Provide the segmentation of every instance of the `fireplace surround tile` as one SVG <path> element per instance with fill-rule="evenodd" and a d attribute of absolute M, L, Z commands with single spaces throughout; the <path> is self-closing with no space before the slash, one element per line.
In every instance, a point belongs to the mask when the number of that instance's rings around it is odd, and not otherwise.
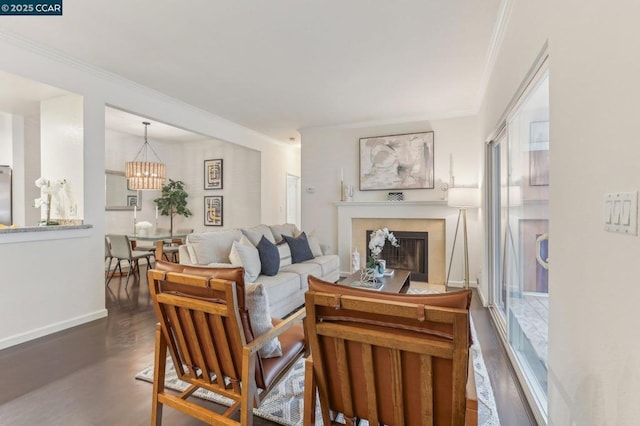
<path fill-rule="evenodd" d="M 361 264 L 364 265 L 366 258 L 368 239 L 364 238 L 367 230 L 378 229 L 386 227 L 391 231 L 422 232 L 428 232 L 428 248 L 427 252 L 429 277 L 429 283 L 434 284 L 443 284 L 446 278 L 445 264 L 446 266 L 445 237 L 445 219 L 413 219 L 391 218 L 353 218 L 351 229 L 351 246 L 357 248 L 361 256 Z"/>

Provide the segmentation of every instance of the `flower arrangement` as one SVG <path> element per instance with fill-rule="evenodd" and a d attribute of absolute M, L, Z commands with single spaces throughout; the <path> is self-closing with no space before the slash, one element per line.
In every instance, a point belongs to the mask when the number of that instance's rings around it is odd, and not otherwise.
<path fill-rule="evenodd" d="M 66 179 L 52 181 L 46 178 L 40 177 L 35 182 L 36 187 L 40 189 L 41 193 L 41 197 L 34 199 L 33 207 L 40 208 L 46 205 L 46 219 L 41 221 L 41 225 L 57 225 L 59 222 L 51 220 L 51 211 L 52 201 L 57 198 L 60 192 L 66 189 L 67 183 Z"/>
<path fill-rule="evenodd" d="M 399 247 L 399 245 L 396 238 L 392 232 L 388 232 L 390 231 L 386 227 L 372 232 L 370 235 L 370 240 L 368 245 L 371 254 L 366 264 L 367 268 L 375 268 L 377 263 L 378 257 L 382 251 L 382 250 L 387 240 L 395 247 Z"/>
<path fill-rule="evenodd" d="M 142 222 L 137 222 L 135 226 L 136 230 L 136 233 L 140 234 L 142 236 L 147 236 L 149 232 L 154 226 L 153 224 L 147 221 L 140 221 Z"/>

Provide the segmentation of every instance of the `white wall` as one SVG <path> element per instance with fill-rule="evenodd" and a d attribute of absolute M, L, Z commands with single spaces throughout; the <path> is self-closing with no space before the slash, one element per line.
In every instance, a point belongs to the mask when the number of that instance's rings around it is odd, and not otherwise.
<path fill-rule="evenodd" d="M 345 184 L 354 186 L 354 201 L 385 201 L 389 191 L 359 191 L 359 139 L 365 137 L 400 134 L 434 130 L 434 164 L 436 188 L 425 190 L 403 190 L 406 201 L 440 200 L 442 193 L 438 188 L 438 181 L 449 182 L 450 156 L 453 155 L 454 171 L 456 185 L 479 185 L 482 162 L 482 149 L 479 143 L 478 122 L 476 117 L 459 118 L 369 127 L 347 127 L 313 128 L 301 130 L 302 142 L 302 228 L 317 235 L 322 242 L 337 252 L 337 212 L 334 203 L 340 200 L 340 175 L 343 168 Z M 483 256 L 481 228 L 477 212 L 469 211 L 470 278 L 473 282 L 480 270 Z M 460 268 L 452 271 L 452 281 L 458 281 L 462 278 Z M 462 252 L 457 250 L 456 257 L 462 256 Z M 453 241 L 453 235 L 447 235 L 448 240 Z M 313 193 L 308 192 L 308 188 L 313 188 Z M 341 265 L 342 270 L 350 269 Z"/>
<path fill-rule="evenodd" d="M 486 139 L 495 130 L 501 117 L 548 38 L 549 0 L 543 0 L 534 2 L 521 0 L 508 0 L 507 23 L 502 35 L 498 53 L 489 78 L 479 114 L 481 136 Z"/>
<path fill-rule="evenodd" d="M 10 114 L 0 113 L 0 165 L 6 165 L 13 166 L 13 116 Z"/>
<path fill-rule="evenodd" d="M 174 229 L 192 229 L 199 232 L 248 226 L 260 223 L 261 217 L 261 155 L 259 151 L 234 144 L 213 139 L 184 143 L 164 142 L 148 137 L 149 142 L 167 167 L 167 179 L 184 181 L 186 190 L 189 194 L 187 206 L 193 214 L 188 219 L 181 216 L 174 217 Z M 106 169 L 124 172 L 124 163 L 133 159 L 143 142 L 143 137 L 122 133 L 107 128 L 106 133 Z M 204 196 L 223 195 L 223 208 L 224 214 L 223 227 L 204 226 Z M 223 190 L 204 190 L 204 160 L 223 158 Z M 106 211 L 106 229 L 108 233 L 131 233 L 133 228 L 133 211 Z M 142 191 L 142 207 L 137 213 L 137 220 L 155 223 L 155 205 L 152 200 L 160 196 L 160 190 L 155 191 Z M 160 216 L 158 222 L 160 228 L 169 228 L 169 216 Z M 272 181 L 268 181 L 268 186 L 276 186 Z M 149 134 L 153 135 L 153 128 L 149 127 Z"/>
<path fill-rule="evenodd" d="M 551 172 L 550 234 L 551 238 L 549 376 L 549 406 L 551 423 L 557 425 L 584 424 L 633 425 L 640 419 L 640 356 L 640 342 L 637 337 L 640 261 L 640 237 L 611 234 L 603 231 L 603 197 L 606 192 L 640 190 L 640 148 L 637 123 L 640 95 L 640 56 L 638 52 L 640 4 L 636 1 L 609 2 L 602 0 L 583 2 L 566 0 L 550 3 L 551 28 L 550 32 Z"/>
<path fill-rule="evenodd" d="M 301 153 L 300 146 L 287 147 L 277 146 L 272 149 L 262 152 L 262 181 L 270 184 L 262 186 L 262 223 L 271 224 L 278 224 L 286 222 L 286 177 L 287 173 L 292 174 L 297 176 L 301 176 Z"/>
<path fill-rule="evenodd" d="M 263 179 L 284 175 L 289 168 L 296 169 L 295 163 L 283 171 L 283 166 L 295 150 L 246 128 L 195 108 L 147 88 L 58 55 L 50 50 L 0 31 L 0 69 L 81 95 L 84 101 L 83 108 L 84 221 L 94 227 L 86 235 L 70 240 L 57 239 L 53 242 L 27 241 L 29 237 L 16 241 L 0 235 L 0 258 L 2 262 L 3 278 L 0 283 L 0 348 L 12 345 L 105 315 L 103 266 L 105 223 L 104 198 L 105 144 L 105 105 L 110 105 L 221 140 L 234 143 L 266 153 L 261 160 L 261 198 L 274 193 L 273 202 L 263 202 L 261 206 L 261 221 L 270 221 L 278 217 L 280 209 L 284 210 L 285 185 L 270 187 L 271 183 Z"/>
<path fill-rule="evenodd" d="M 40 210 L 33 207 L 33 199 L 40 197 L 40 190 L 35 186 L 35 182 L 41 175 L 41 166 L 40 162 L 41 154 L 41 144 L 40 119 L 38 115 L 37 117 L 24 117 L 24 145 L 16 150 L 21 149 L 20 161 L 18 163 L 24 165 L 24 170 L 14 170 L 15 175 L 23 174 L 22 181 L 14 178 L 14 214 L 15 212 L 14 223 L 20 225 L 36 225 L 40 220 Z M 20 220 L 19 213 L 22 207 L 24 220 Z M 77 197 L 81 194 L 77 192 Z"/>
<path fill-rule="evenodd" d="M 196 232 L 213 231 L 224 229 L 238 228 L 260 223 L 261 219 L 261 152 L 252 149 L 212 139 L 189 143 L 181 146 L 176 145 L 172 146 L 173 156 L 181 161 L 175 175 L 184 181 L 190 194 L 189 207 L 194 215 L 187 219 L 180 217 L 176 222 L 179 228 L 193 228 Z M 204 190 L 204 161 L 209 159 L 223 159 L 223 190 Z M 204 196 L 223 196 L 223 227 L 204 226 Z M 264 185 L 269 187 L 278 185 L 272 180 L 266 180 Z"/>
<path fill-rule="evenodd" d="M 82 97 L 75 95 L 67 95 L 46 100 L 41 102 L 40 124 L 41 140 L 40 146 L 41 156 L 40 165 L 42 177 L 51 181 L 66 180 L 72 194 L 82 194 L 84 186 L 83 161 L 83 136 Z M 68 201 L 75 205 L 63 208 L 67 213 L 58 209 L 59 204 L 53 199 L 51 213 L 51 219 L 63 218 L 69 211 L 73 212 L 75 218 L 84 218 L 84 210 L 82 202 L 76 204 L 76 197 Z M 46 219 L 46 206 L 42 206 L 41 218 Z"/>
<path fill-rule="evenodd" d="M 40 191 L 33 182 L 40 177 L 40 113 L 38 108 L 38 113 L 33 116 L 27 116 L 5 113 L 0 113 L 0 164 L 12 166 L 12 223 L 20 226 L 31 225 L 37 225 L 40 220 L 40 209 L 33 208 L 33 200 L 40 197 Z"/>

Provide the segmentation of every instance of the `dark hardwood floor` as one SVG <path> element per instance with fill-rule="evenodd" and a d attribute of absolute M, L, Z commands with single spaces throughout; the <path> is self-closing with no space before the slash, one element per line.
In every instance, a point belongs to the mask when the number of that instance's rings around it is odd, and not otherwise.
<path fill-rule="evenodd" d="M 106 293 L 106 305 L 109 311 L 109 317 L 0 351 L 0 425 L 146 425 L 150 423 L 151 385 L 134 379 L 135 374 L 153 362 L 155 318 L 145 279 L 140 280 L 130 281 L 128 290 L 124 290 L 124 280 L 113 279 Z M 495 395 L 501 424 L 509 426 L 535 424 L 528 408 L 522 399 L 509 364 L 489 319 L 489 315 L 475 296 L 472 308 L 472 314 Z M 165 407 L 163 419 L 165 425 L 198 425 L 202 423 Z M 256 426 L 276 424 L 256 417 Z M 203 405 L 216 406 L 202 400 Z"/>

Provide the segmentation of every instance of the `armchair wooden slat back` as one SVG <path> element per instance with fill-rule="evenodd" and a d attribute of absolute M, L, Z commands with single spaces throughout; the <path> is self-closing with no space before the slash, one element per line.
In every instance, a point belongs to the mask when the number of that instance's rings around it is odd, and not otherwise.
<path fill-rule="evenodd" d="M 229 388 L 224 382 L 238 383 L 241 379 L 240 374 L 242 367 L 242 346 L 246 343 L 238 314 L 235 283 L 223 280 L 173 273 L 154 272 L 151 290 L 164 338 L 175 365 L 179 378 L 215 392 L 225 392 Z M 177 288 L 171 284 L 190 285 L 199 290 L 194 294 L 187 294 L 185 288 Z M 169 288 L 163 290 L 163 283 Z"/>
<path fill-rule="evenodd" d="M 296 360 L 304 353 L 304 334 L 300 323 L 304 317 L 304 310 L 298 311 L 256 339 L 247 340 L 247 333 L 253 337 L 247 310 L 239 306 L 239 301 L 244 301 L 244 284 L 212 277 L 218 273 L 242 279 L 243 269 L 222 271 L 201 269 L 191 273 L 152 269 L 148 271 L 149 288 L 157 318 L 153 396 L 152 407 L 152 424 L 161 424 L 163 405 L 167 405 L 210 424 L 221 425 L 251 425 L 253 421 L 253 406 L 259 407 L 261 396 L 268 394 L 295 364 Z M 222 414 L 210 410 L 187 400 L 200 387 L 231 399 L 236 402 Z M 171 355 L 178 378 L 192 386 L 177 396 L 164 389 L 167 352 Z M 281 336 L 283 356 L 267 360 L 263 365 L 258 351 L 273 339 Z M 240 422 L 229 419 L 240 408 Z M 260 376 L 265 371 L 271 375 L 270 381 Z M 246 324 L 242 320 L 241 314 L 245 314 Z M 258 395 L 258 386 L 264 390 Z"/>
<path fill-rule="evenodd" d="M 331 425 L 335 413 L 342 413 L 348 425 L 356 423 L 358 419 L 368 419 L 370 424 L 403 425 L 463 425 L 465 421 L 466 388 L 469 350 L 469 310 L 428 306 L 421 304 L 386 300 L 379 294 L 372 298 L 315 291 L 311 290 L 306 293 L 306 328 L 312 358 L 307 361 L 306 386 L 317 387 L 324 425 Z M 305 394 L 305 424 L 312 423 L 316 392 L 310 391 Z"/>
<path fill-rule="evenodd" d="M 247 381 L 245 390 L 252 395 L 247 399 L 253 404 L 253 393 L 256 389 L 254 376 L 242 376 L 243 358 L 243 347 L 246 342 L 238 311 L 235 282 L 213 278 L 161 271 L 152 270 L 148 273 L 151 294 L 159 323 L 156 332 L 156 355 L 154 377 L 154 394 L 152 424 L 161 424 L 162 404 L 166 404 L 211 424 L 240 424 L 225 417 L 187 401 L 187 397 L 199 387 L 212 391 L 237 401 L 233 408 L 238 408 L 242 399 L 242 380 Z M 164 391 L 164 364 L 168 349 L 171 356 L 179 379 L 193 386 L 178 397 Z"/>

